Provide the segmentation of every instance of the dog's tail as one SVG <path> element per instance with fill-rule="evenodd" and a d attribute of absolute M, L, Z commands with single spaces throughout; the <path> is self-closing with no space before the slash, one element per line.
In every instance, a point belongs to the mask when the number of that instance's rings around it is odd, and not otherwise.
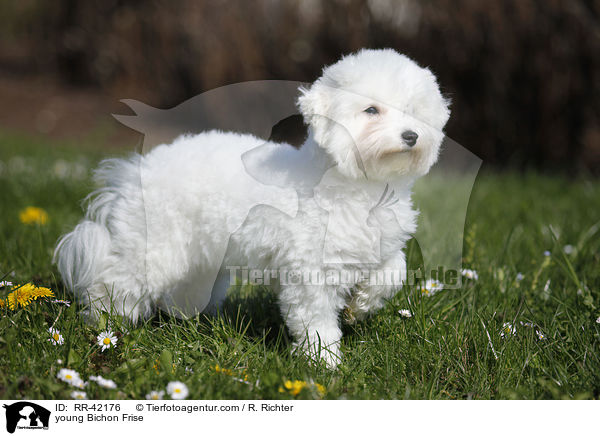
<path fill-rule="evenodd" d="M 102 267 L 101 265 L 109 254 L 111 241 L 107 228 L 94 221 L 86 219 L 78 224 L 73 231 L 63 236 L 59 241 L 54 253 L 54 260 L 57 264 L 60 273 L 67 288 L 73 292 L 75 296 L 84 302 L 88 302 L 88 291 L 94 283 Z"/>
<path fill-rule="evenodd" d="M 127 204 L 134 204 L 133 209 L 138 215 L 135 219 L 139 222 L 145 218 L 141 185 L 140 166 L 141 156 L 134 154 L 128 159 L 108 159 L 101 162 L 99 167 L 94 173 L 94 181 L 101 187 L 89 195 L 83 203 L 87 203 L 85 218 L 77 225 L 73 231 L 65 235 L 59 240 L 54 253 L 54 259 L 65 285 L 78 301 L 88 306 L 88 312 L 91 320 L 103 310 L 111 310 L 114 304 L 119 312 L 135 318 L 134 303 L 125 306 L 126 296 L 119 294 L 123 289 L 123 283 L 115 282 L 115 268 L 119 267 L 121 260 L 114 255 L 114 240 L 108 223 L 115 220 L 115 211 L 122 213 L 124 206 L 118 202 L 127 197 Z M 150 310 L 145 305 L 143 310 Z M 129 216 L 135 215 L 132 211 Z"/>

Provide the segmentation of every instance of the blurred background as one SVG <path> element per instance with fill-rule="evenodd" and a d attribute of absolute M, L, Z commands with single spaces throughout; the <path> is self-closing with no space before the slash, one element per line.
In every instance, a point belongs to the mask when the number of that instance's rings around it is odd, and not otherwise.
<path fill-rule="evenodd" d="M 341 55 L 365 47 L 393 47 L 434 70 L 444 91 L 452 100 L 452 116 L 446 130 L 447 135 L 482 158 L 485 165 L 523 169 L 533 168 L 572 175 L 600 173 L 600 0 L 515 0 L 493 1 L 467 0 L 286 0 L 145 1 L 3 0 L 0 4 L 0 129 L 64 139 L 95 137 L 109 146 L 133 148 L 140 135 L 114 121 L 110 113 L 130 113 L 118 100 L 128 98 L 166 109 L 209 89 L 242 81 L 271 79 L 311 81 L 318 77 L 323 66 L 336 61 Z"/>

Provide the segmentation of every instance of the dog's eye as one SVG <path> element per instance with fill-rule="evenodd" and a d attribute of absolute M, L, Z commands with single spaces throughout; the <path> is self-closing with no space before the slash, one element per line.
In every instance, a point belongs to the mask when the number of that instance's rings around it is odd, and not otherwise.
<path fill-rule="evenodd" d="M 364 112 L 372 115 L 380 113 L 376 107 L 372 106 L 371 106 L 364 110 Z"/>

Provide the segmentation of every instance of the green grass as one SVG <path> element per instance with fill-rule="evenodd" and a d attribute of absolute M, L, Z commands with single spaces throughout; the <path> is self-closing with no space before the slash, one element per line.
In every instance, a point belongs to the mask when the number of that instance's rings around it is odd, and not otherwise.
<path fill-rule="evenodd" d="M 293 398 L 289 392 L 279 392 L 286 380 L 302 380 L 310 383 L 296 398 L 322 398 L 310 381 L 325 386 L 327 399 L 409 398 L 414 399 L 524 399 L 598 398 L 600 394 L 600 324 L 595 323 L 600 314 L 600 180 L 570 180 L 560 176 L 497 174 L 487 172 L 478 176 L 468 211 L 463 254 L 466 267 L 478 270 L 479 280 L 466 282 L 461 290 L 445 290 L 429 298 L 410 286 L 402 290 L 383 310 L 364 322 L 344 327 L 343 362 L 335 372 L 291 354 L 292 342 L 278 314 L 275 296 L 261 287 L 237 289 L 228 302 L 224 314 L 217 318 L 198 317 L 182 321 L 160 314 L 142 325 L 130 326 L 115 317 L 104 317 L 98 325 L 85 324 L 75 303 L 69 307 L 39 300 L 17 310 L 0 309 L 0 398 L 67 399 L 74 389 L 55 377 L 61 367 L 76 369 L 86 381 L 90 375 L 102 375 L 117 382 L 117 390 L 108 390 L 91 383 L 85 389 L 90 399 L 143 398 L 150 390 L 164 390 L 169 381 L 181 380 L 190 388 L 190 398 L 223 399 Z M 51 259 L 53 247 L 59 236 L 73 227 L 83 214 L 79 203 L 92 188 L 89 171 L 104 153 L 90 149 L 62 147 L 37 139 L 0 134 L 0 279 L 20 283 L 32 282 L 53 289 L 58 298 L 72 300 L 63 288 Z M 50 219 L 45 226 L 26 226 L 19 221 L 19 212 L 28 205 L 46 209 Z M 118 335 L 117 347 L 103 352 L 96 344 L 96 337 L 109 323 Z M 51 325 L 59 329 L 66 340 L 62 346 L 51 345 L 47 331 Z M 502 325 L 507 322 L 516 326 L 516 335 L 501 338 Z M 401 318 L 397 310 L 408 308 L 415 314 L 412 318 Z M 576 249 L 568 256 L 562 249 L 568 243 Z M 231 374 L 215 372 L 215 365 L 231 370 Z M 536 331 L 542 332 L 546 339 L 538 339 Z M 522 281 L 515 280 L 519 271 L 524 277 Z M 543 291 L 549 279 L 549 292 Z"/>

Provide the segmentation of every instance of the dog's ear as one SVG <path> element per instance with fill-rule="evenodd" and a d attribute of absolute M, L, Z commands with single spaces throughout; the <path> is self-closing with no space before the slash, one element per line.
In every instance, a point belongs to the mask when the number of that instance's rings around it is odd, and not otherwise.
<path fill-rule="evenodd" d="M 422 68 L 422 70 L 427 77 L 431 80 L 435 87 L 435 92 L 439 99 L 439 105 L 432 105 L 432 107 L 437 109 L 430 114 L 429 123 L 436 128 L 442 130 L 449 119 L 451 111 L 450 109 L 451 99 L 449 95 L 444 95 L 441 90 L 436 75 L 428 68 Z"/>
<path fill-rule="evenodd" d="M 328 87 L 316 81 L 310 88 L 298 88 L 301 94 L 298 98 L 297 103 L 298 107 L 304 118 L 304 122 L 310 126 L 314 137 L 317 142 L 322 146 L 323 137 L 327 126 L 327 118 L 330 96 Z"/>

